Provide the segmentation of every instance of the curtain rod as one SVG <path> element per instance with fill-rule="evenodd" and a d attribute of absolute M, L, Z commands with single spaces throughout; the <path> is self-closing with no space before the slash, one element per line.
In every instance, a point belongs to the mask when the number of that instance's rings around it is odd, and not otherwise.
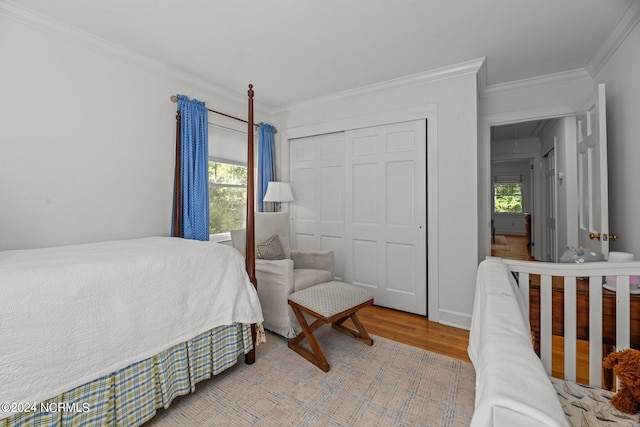
<path fill-rule="evenodd" d="M 219 115 L 239 121 L 246 123 L 248 123 L 248 121 L 228 114 L 214 110 L 207 108 L 208 111 Z M 173 95 L 169 99 L 173 102 L 177 104 L 178 100 L 177 96 Z M 274 133 L 277 133 L 277 130 L 274 126 Z M 254 123 L 254 127 L 259 127 L 259 125 L 255 124 Z"/>

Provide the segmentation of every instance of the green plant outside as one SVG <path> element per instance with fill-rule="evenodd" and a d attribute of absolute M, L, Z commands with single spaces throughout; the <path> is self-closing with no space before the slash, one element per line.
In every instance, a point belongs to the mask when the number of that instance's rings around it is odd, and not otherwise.
<path fill-rule="evenodd" d="M 210 196 L 209 200 L 210 210 L 210 234 L 215 234 L 245 227 L 246 217 L 246 188 L 210 186 Z"/>
<path fill-rule="evenodd" d="M 494 212 L 501 213 L 522 213 L 522 203 L 521 184 L 497 184 L 494 188 Z"/>
<path fill-rule="evenodd" d="M 246 193 L 247 171 L 246 166 L 229 164 L 218 162 L 209 162 L 209 174 L 210 184 L 209 188 L 210 226 L 210 234 L 215 234 L 245 227 L 246 217 Z"/>

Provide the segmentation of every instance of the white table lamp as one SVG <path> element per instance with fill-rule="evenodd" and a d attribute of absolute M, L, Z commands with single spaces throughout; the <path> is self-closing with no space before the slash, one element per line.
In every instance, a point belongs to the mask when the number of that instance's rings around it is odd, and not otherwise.
<path fill-rule="evenodd" d="M 269 181 L 266 193 L 263 199 L 264 202 L 271 202 L 275 203 L 277 207 L 276 211 L 280 211 L 280 202 L 289 202 L 294 201 L 291 189 L 290 184 L 285 182 Z"/>

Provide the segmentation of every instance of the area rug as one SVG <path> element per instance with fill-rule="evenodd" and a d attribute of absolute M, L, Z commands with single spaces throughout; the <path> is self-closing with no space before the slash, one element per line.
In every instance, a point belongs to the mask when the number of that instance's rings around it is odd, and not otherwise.
<path fill-rule="evenodd" d="M 475 374 L 472 364 L 374 336 L 374 346 L 368 346 L 334 330 L 325 325 L 314 333 L 330 363 L 330 371 L 325 373 L 287 347 L 286 339 L 267 332 L 267 342 L 258 347 L 255 365 L 245 365 L 242 360 L 234 367 L 213 378 L 197 384 L 196 392 L 176 399 L 167 410 L 162 410 L 146 425 L 153 426 L 419 426 L 468 426 L 473 412 Z"/>

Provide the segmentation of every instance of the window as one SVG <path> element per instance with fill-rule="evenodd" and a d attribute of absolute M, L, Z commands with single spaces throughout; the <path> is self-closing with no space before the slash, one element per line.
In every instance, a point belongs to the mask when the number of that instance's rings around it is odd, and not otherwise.
<path fill-rule="evenodd" d="M 246 165 L 227 163 L 221 161 L 209 160 L 209 192 L 210 222 L 210 234 L 214 235 L 228 232 L 235 229 L 245 228 L 246 218 L 246 203 L 247 169 Z"/>
<path fill-rule="evenodd" d="M 522 183 L 494 183 L 494 212 L 499 213 L 523 213 Z"/>

